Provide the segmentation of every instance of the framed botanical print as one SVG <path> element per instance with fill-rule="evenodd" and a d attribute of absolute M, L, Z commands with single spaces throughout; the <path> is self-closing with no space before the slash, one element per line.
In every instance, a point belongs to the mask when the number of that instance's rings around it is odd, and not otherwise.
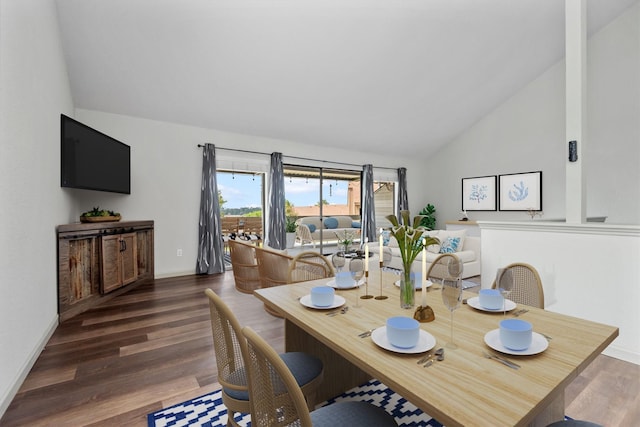
<path fill-rule="evenodd" d="M 499 175 L 499 210 L 504 211 L 542 211 L 542 171 L 511 174 Z"/>
<path fill-rule="evenodd" d="M 489 176 L 466 178 L 462 178 L 462 211 L 495 211 L 497 202 L 496 191 L 496 175 Z"/>

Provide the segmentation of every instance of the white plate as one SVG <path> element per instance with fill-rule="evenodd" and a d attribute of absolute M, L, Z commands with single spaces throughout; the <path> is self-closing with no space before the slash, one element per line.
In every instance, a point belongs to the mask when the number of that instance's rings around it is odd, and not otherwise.
<path fill-rule="evenodd" d="M 316 306 L 311 303 L 311 295 L 309 294 L 300 298 L 300 303 L 306 307 L 316 309 L 323 310 L 332 309 L 340 307 L 345 304 L 346 300 L 342 296 L 334 295 L 334 300 L 332 305 L 328 306 Z"/>
<path fill-rule="evenodd" d="M 331 287 L 338 290 L 344 290 L 353 289 L 362 285 L 365 283 L 365 279 L 363 278 L 356 284 L 354 281 L 352 285 L 351 285 L 347 287 L 338 287 L 335 281 L 335 279 L 331 279 L 327 284 L 327 286 Z"/>
<path fill-rule="evenodd" d="M 435 347 L 436 340 L 431 334 L 421 329 L 417 345 L 411 348 L 402 348 L 396 347 L 389 343 L 386 333 L 386 326 L 382 326 L 374 330 L 371 335 L 372 341 L 377 345 L 382 348 L 393 352 L 411 354 L 425 352 Z"/>
<path fill-rule="evenodd" d="M 496 309 L 492 309 L 486 308 L 480 305 L 479 301 L 479 297 L 472 297 L 467 300 L 467 304 L 473 308 L 483 311 L 488 312 L 503 312 L 503 308 Z M 511 311 L 517 307 L 516 303 L 506 298 L 505 303 L 505 307 L 506 311 Z"/>
<path fill-rule="evenodd" d="M 421 290 L 422 286 L 421 283 L 416 283 L 415 285 L 415 289 L 417 290 Z M 431 281 L 427 280 L 426 283 L 426 288 L 428 288 L 432 286 L 433 284 Z M 395 286 L 400 287 L 400 284 L 401 280 L 397 280 L 399 281 L 394 282 Z"/>
<path fill-rule="evenodd" d="M 528 349 L 522 350 L 512 350 L 503 346 L 500 339 L 500 329 L 495 329 L 486 333 L 484 340 L 487 345 L 493 349 L 502 353 L 513 355 L 534 355 L 542 352 L 547 349 L 549 344 L 547 340 L 544 336 L 535 332 L 532 333 L 532 342 Z"/>

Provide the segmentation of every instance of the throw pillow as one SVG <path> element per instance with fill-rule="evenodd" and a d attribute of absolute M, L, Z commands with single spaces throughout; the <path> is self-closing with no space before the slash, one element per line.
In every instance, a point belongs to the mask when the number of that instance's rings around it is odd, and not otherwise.
<path fill-rule="evenodd" d="M 460 243 L 460 238 L 458 237 L 448 237 L 441 242 L 440 253 L 455 253 L 458 249 L 458 247 Z"/>
<path fill-rule="evenodd" d="M 437 237 L 438 237 L 442 245 L 444 241 L 448 238 L 459 238 L 459 242 L 455 252 L 463 251 L 464 243 L 466 235 L 466 230 L 439 230 Z"/>
<path fill-rule="evenodd" d="M 357 229 L 361 228 L 361 223 L 356 221 L 353 221 L 351 226 L 353 227 L 351 228 L 359 228 Z"/>
<path fill-rule="evenodd" d="M 383 230 L 382 233 L 383 242 L 383 246 L 389 246 L 391 232 L 388 230 Z"/>
<path fill-rule="evenodd" d="M 336 218 L 328 217 L 330 218 L 325 218 L 324 223 L 325 228 L 328 229 L 336 229 L 338 226 L 338 221 Z"/>
<path fill-rule="evenodd" d="M 307 224 L 307 228 L 308 227 L 310 232 L 312 233 L 315 232 L 316 228 L 317 227 L 313 224 Z"/>

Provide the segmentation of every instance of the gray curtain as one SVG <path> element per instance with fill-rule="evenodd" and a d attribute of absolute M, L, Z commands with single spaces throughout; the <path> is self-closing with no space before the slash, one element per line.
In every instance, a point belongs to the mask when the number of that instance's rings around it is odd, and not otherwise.
<path fill-rule="evenodd" d="M 373 167 L 371 164 L 363 165 L 362 180 L 362 197 L 361 204 L 362 210 L 361 217 L 361 226 L 362 240 L 363 244 L 366 237 L 369 242 L 376 242 L 376 235 L 375 212 L 373 186 Z"/>
<path fill-rule="evenodd" d="M 284 178 L 282 160 L 282 154 L 275 152 L 271 154 L 269 187 L 268 190 L 268 207 L 269 217 L 267 230 L 266 243 L 270 247 L 281 250 L 286 248 L 286 235 L 285 224 L 286 220 L 285 211 Z"/>
<path fill-rule="evenodd" d="M 407 190 L 406 168 L 402 167 L 397 169 L 398 177 L 398 197 L 397 204 L 396 217 L 400 219 L 400 211 L 405 210 L 409 210 Z"/>
<path fill-rule="evenodd" d="M 211 144 L 205 144 L 203 151 L 203 160 L 199 225 L 199 233 L 198 254 L 196 268 L 196 274 L 214 274 L 221 273 L 225 271 L 220 215 L 220 210 L 217 185 L 216 174 L 215 145 Z"/>

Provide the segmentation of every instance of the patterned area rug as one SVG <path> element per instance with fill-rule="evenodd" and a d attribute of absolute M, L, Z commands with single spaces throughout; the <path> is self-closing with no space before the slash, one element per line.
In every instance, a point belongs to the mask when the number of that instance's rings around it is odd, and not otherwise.
<path fill-rule="evenodd" d="M 227 418 L 227 412 L 222 402 L 220 390 L 210 394 L 152 413 L 147 416 L 149 427 L 157 427 L 172 426 L 181 427 L 185 426 L 222 427 L 226 426 Z M 353 400 L 369 402 L 381 407 L 393 415 L 400 426 L 443 427 L 440 423 L 436 421 L 377 380 L 372 380 L 364 385 L 354 388 L 335 398 L 321 404 L 321 406 L 336 402 Z M 249 414 L 238 414 L 235 420 L 242 426 L 251 426 Z"/>
<path fill-rule="evenodd" d="M 230 254 L 226 253 L 223 255 L 224 259 L 225 267 L 225 271 L 231 271 L 232 269 L 231 259 Z"/>

